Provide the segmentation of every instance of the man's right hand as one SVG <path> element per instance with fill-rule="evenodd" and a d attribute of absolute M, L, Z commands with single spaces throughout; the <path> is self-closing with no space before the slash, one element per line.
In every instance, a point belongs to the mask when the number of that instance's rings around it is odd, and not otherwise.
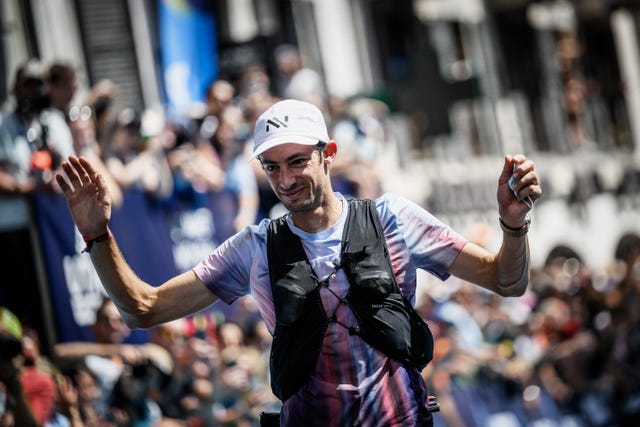
<path fill-rule="evenodd" d="M 106 183 L 103 178 L 93 167 L 89 161 L 82 157 L 70 156 L 68 160 L 62 163 L 64 174 L 60 173 L 56 174 L 56 180 L 67 200 L 68 206 L 76 226 L 82 235 L 92 239 L 103 234 L 107 231 L 111 213 L 112 201 Z"/>

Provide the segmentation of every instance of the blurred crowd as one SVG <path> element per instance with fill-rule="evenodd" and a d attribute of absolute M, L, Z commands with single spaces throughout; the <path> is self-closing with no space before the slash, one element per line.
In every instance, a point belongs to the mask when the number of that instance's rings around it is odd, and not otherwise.
<path fill-rule="evenodd" d="M 143 344 L 127 343 L 130 332 L 112 300 L 105 298 L 97 310 L 92 328 L 94 341 L 57 343 L 50 358 L 41 352 L 37 332 L 29 327 L 23 327 L 19 319 L 7 308 L 0 308 L 0 336 L 3 344 L 0 360 L 0 426 L 153 426 L 162 427 L 185 426 L 258 426 L 260 411 L 279 409 L 279 402 L 271 392 L 268 380 L 268 355 L 271 339 L 262 322 L 256 319 L 252 322 L 218 321 L 214 315 L 204 315 L 163 324 L 150 330 L 148 342 Z"/>
<path fill-rule="evenodd" d="M 366 96 L 349 99 L 328 98 L 319 75 L 303 66 L 299 53 L 293 46 L 283 46 L 275 51 L 277 70 L 272 77 L 261 66 L 249 66 L 237 75 L 217 79 L 208 86 L 203 107 L 178 118 L 152 108 L 141 111 L 118 105 L 118 88 L 109 80 L 96 83 L 82 100 L 78 100 L 76 71 L 71 64 L 30 60 L 16 71 L 11 99 L 4 103 L 0 126 L 0 239 L 11 244 L 1 249 L 15 253 L 28 236 L 20 234 L 28 220 L 23 197 L 38 191 L 60 192 L 52 176 L 68 155 L 85 155 L 107 180 L 115 208 L 123 204 L 126 191 L 139 190 L 170 208 L 209 206 L 216 218 L 217 241 L 222 241 L 246 225 L 283 212 L 255 162 L 250 162 L 251 131 L 256 118 L 280 98 L 296 98 L 315 103 L 326 113 L 331 136 L 339 143 L 340 151 L 334 170 L 334 188 L 347 196 L 376 198 L 382 190 L 377 162 L 388 136 L 385 124 L 390 111 L 384 103 Z M 450 427 L 484 425 L 519 426 L 542 420 L 579 426 L 635 426 L 640 416 L 640 316 L 634 305 L 640 302 L 640 242 L 629 235 L 614 254 L 618 261 L 606 272 L 593 272 L 570 248 L 559 248 L 550 254 L 545 267 L 532 272 L 531 288 L 523 298 L 503 299 L 452 279 L 445 284 L 426 281 L 417 299 L 418 309 L 430 326 L 436 341 L 434 358 L 423 374 L 442 408 L 435 421 Z M 48 355 L 40 349 L 39 332 L 21 322 L 9 309 L 0 307 L 0 426 L 257 426 L 260 412 L 278 410 L 280 404 L 270 391 L 268 362 L 271 339 L 250 298 L 244 298 L 226 316 L 215 310 L 150 329 L 146 344 L 126 344 L 130 332 L 111 301 L 106 298 L 96 312 L 92 342 L 59 342 Z"/>
<path fill-rule="evenodd" d="M 418 310 L 428 322 L 436 338 L 434 361 L 423 371 L 432 391 L 441 400 L 442 414 L 448 426 L 519 426 L 538 425 L 619 427 L 637 425 L 640 417 L 640 316 L 636 308 L 640 298 L 640 238 L 628 234 L 621 241 L 615 253 L 616 262 L 604 271 L 593 271 L 574 250 L 560 245 L 550 253 L 543 268 L 533 270 L 528 291 L 522 298 L 501 298 L 455 280 L 443 292 L 442 284 L 429 285 Z"/>
<path fill-rule="evenodd" d="M 225 207 L 213 214 L 224 219 L 219 241 L 261 218 L 270 216 L 277 201 L 268 188 L 257 162 L 250 162 L 251 134 L 256 118 L 276 101 L 285 97 L 300 99 L 315 103 L 324 111 L 334 138 L 341 141 L 341 159 L 334 172 L 337 187 L 348 195 L 363 197 L 377 197 L 380 191 L 376 160 L 387 137 L 385 123 L 389 110 L 384 103 L 365 96 L 352 99 L 327 98 L 319 74 L 303 66 L 297 48 L 283 44 L 275 53 L 276 73 L 272 78 L 263 66 L 249 65 L 236 75 L 213 80 L 203 95 L 204 101 L 197 103 L 187 112 L 179 114 L 151 106 L 141 111 L 118 104 L 118 87 L 108 80 L 97 82 L 82 100 L 77 100 L 77 74 L 72 65 L 61 62 L 46 64 L 36 59 L 27 61 L 16 72 L 11 99 L 5 101 L 0 124 L 0 191 L 4 195 L 23 195 L 35 191 L 59 191 L 53 177 L 61 162 L 70 155 L 86 156 L 107 180 L 115 207 L 122 203 L 122 192 L 132 189 L 140 190 L 170 206 L 199 207 L 207 203 L 212 207 Z"/>

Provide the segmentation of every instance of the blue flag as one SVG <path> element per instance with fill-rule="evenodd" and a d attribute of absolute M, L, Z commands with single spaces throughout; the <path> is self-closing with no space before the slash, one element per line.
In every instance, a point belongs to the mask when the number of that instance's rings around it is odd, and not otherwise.
<path fill-rule="evenodd" d="M 159 7 L 160 39 L 160 45 L 162 61 L 162 67 L 168 105 L 170 113 L 181 115 L 195 102 L 203 101 L 207 87 L 211 81 L 217 77 L 218 70 L 216 25 L 212 2 L 205 0 L 162 0 Z"/>

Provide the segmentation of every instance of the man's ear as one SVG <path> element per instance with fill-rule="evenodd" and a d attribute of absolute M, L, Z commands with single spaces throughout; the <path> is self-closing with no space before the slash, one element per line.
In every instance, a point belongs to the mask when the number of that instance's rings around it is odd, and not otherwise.
<path fill-rule="evenodd" d="M 334 140 L 329 140 L 326 144 L 324 148 L 324 155 L 325 159 L 329 159 L 333 160 L 335 157 L 338 151 L 337 144 Z"/>

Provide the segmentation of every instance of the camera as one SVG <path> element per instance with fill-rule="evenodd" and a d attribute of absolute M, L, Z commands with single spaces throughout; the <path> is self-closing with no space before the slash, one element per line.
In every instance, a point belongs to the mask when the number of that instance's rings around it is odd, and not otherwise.
<path fill-rule="evenodd" d="M 49 108 L 52 104 L 51 96 L 43 89 L 41 90 L 36 90 L 28 96 L 20 99 L 17 102 L 17 110 L 24 115 L 37 115 L 47 108 Z"/>

